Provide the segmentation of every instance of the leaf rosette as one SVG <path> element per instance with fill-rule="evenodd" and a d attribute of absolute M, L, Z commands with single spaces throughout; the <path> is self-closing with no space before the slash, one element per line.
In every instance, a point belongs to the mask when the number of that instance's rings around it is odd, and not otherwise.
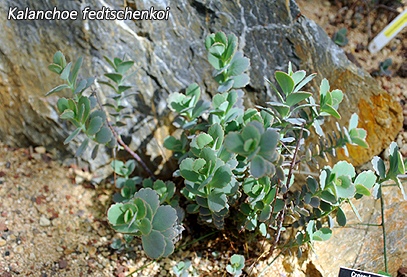
<path fill-rule="evenodd" d="M 108 220 L 113 229 L 119 232 L 136 236 L 141 236 L 143 248 L 147 255 L 152 259 L 156 259 L 169 256 L 174 250 L 174 242 L 177 232 L 174 226 L 177 220 L 176 210 L 168 205 L 160 206 L 160 202 L 158 194 L 153 190 L 149 188 L 143 188 L 138 191 L 131 200 L 126 203 L 118 203 L 111 206 L 108 211 Z"/>
<path fill-rule="evenodd" d="M 250 167 L 250 171 L 254 178 L 259 178 L 266 176 L 273 176 L 277 170 L 273 163 L 278 160 L 279 156 L 276 150 L 279 140 L 279 135 L 277 131 L 269 129 L 265 131 L 263 124 L 257 121 L 252 121 L 243 128 L 241 132 L 230 132 L 225 138 L 224 144 L 226 149 L 230 152 L 235 153 L 246 158 L 251 162 Z"/>

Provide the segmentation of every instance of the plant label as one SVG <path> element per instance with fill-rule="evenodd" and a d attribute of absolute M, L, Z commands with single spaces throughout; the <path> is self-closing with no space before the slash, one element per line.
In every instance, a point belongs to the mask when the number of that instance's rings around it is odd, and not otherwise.
<path fill-rule="evenodd" d="M 359 270 L 346 268 L 344 267 L 340 267 L 339 276 L 337 277 L 384 277 L 383 275 Z"/>
<path fill-rule="evenodd" d="M 376 36 L 368 46 L 368 48 L 371 53 L 375 53 L 379 51 L 380 50 L 407 25 L 407 9 L 401 13 L 389 24 Z"/>

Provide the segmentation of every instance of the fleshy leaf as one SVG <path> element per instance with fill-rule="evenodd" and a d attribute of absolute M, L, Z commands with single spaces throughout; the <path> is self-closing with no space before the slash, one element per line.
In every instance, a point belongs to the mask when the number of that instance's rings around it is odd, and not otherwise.
<path fill-rule="evenodd" d="M 67 109 L 62 113 L 60 114 L 60 118 L 63 119 L 74 119 L 75 117 L 74 111 L 70 110 L 71 109 Z"/>
<path fill-rule="evenodd" d="M 69 75 L 69 80 L 71 84 L 75 85 L 76 83 L 76 78 L 77 78 L 80 67 L 82 65 L 83 57 L 79 57 L 75 63 L 75 64 L 70 74 Z"/>
<path fill-rule="evenodd" d="M 224 142 L 224 146 L 225 146 L 227 150 L 233 153 L 242 154 L 244 155 L 247 152 L 243 150 L 244 142 L 244 141 L 241 136 L 238 132 L 230 132 L 225 138 Z"/>
<path fill-rule="evenodd" d="M 380 157 L 376 156 L 374 156 L 372 160 L 372 163 L 373 167 L 378 175 L 381 177 L 379 178 L 385 179 L 386 177 L 386 170 L 385 165 L 383 161 Z"/>
<path fill-rule="evenodd" d="M 367 188 L 368 189 L 372 188 L 376 182 L 376 176 L 373 171 L 369 170 L 363 172 L 358 175 L 354 182 L 355 185 L 360 184 L 361 184 Z"/>
<path fill-rule="evenodd" d="M 162 232 L 169 229 L 170 228 L 174 225 L 177 219 L 177 215 L 175 209 L 168 205 L 164 205 L 166 206 L 160 206 L 157 210 L 156 214 L 154 216 L 152 224 L 153 225 L 153 229 Z"/>
<path fill-rule="evenodd" d="M 267 170 L 267 167 L 266 162 L 261 156 L 257 155 L 252 160 L 250 166 L 250 171 L 253 176 L 253 177 L 258 178 L 262 177 L 266 174 Z"/>
<path fill-rule="evenodd" d="M 209 128 L 208 133 L 213 139 L 213 141 L 216 141 L 215 148 L 217 150 L 221 147 L 224 139 L 224 132 L 221 126 L 217 123 L 215 124 L 214 124 Z"/>
<path fill-rule="evenodd" d="M 287 96 L 292 93 L 295 84 L 294 81 L 287 73 L 279 71 L 276 71 L 275 74 L 276 79 L 284 93 Z"/>
<path fill-rule="evenodd" d="M 91 119 L 87 129 L 87 133 L 91 135 L 93 135 L 97 133 L 99 131 L 103 124 L 102 118 L 98 116 L 96 116 Z"/>
<path fill-rule="evenodd" d="M 88 80 L 84 79 L 82 80 L 81 80 L 75 89 L 73 93 L 74 94 L 76 94 L 82 91 L 85 87 L 87 83 L 87 81 Z"/>
<path fill-rule="evenodd" d="M 298 91 L 300 92 L 295 92 L 288 95 L 286 99 L 286 104 L 290 106 L 293 106 L 304 100 L 308 98 L 313 94 L 309 92 Z"/>
<path fill-rule="evenodd" d="M 147 256 L 153 259 L 157 259 L 162 256 L 165 252 L 166 242 L 163 235 L 158 231 L 157 230 L 153 230 L 147 235 L 143 235 L 142 238 L 142 242 L 143 248 Z"/>
<path fill-rule="evenodd" d="M 344 226 L 346 225 L 347 219 L 346 221 L 346 216 L 342 209 L 339 206 L 337 209 L 336 220 L 339 226 L 345 227 Z"/>
<path fill-rule="evenodd" d="M 223 192 L 219 192 L 213 191 L 208 195 L 208 205 L 210 210 L 216 212 L 218 212 L 222 210 L 227 204 L 227 200 L 226 196 Z"/>
<path fill-rule="evenodd" d="M 259 152 L 260 155 L 274 151 L 279 141 L 279 133 L 274 130 L 267 130 L 262 136 L 260 140 L 260 144 L 259 144 L 261 148 Z"/>
<path fill-rule="evenodd" d="M 183 160 L 180 165 L 180 170 L 182 177 L 183 177 L 187 180 L 191 181 L 192 182 L 197 182 L 199 179 L 199 173 L 195 172 L 193 169 L 193 165 L 194 159 L 190 158 L 187 158 Z"/>
<path fill-rule="evenodd" d="M 250 64 L 250 60 L 248 58 L 244 57 L 241 58 L 233 59 L 227 73 L 230 76 L 236 76 L 240 75 L 245 71 L 247 70 Z"/>
<path fill-rule="evenodd" d="M 342 175 L 337 178 L 335 186 L 336 186 L 337 194 L 338 197 L 345 198 L 349 198 L 353 197 L 356 191 L 356 189 L 352 183 L 350 178 L 348 177 L 350 176 Z"/>
<path fill-rule="evenodd" d="M 308 176 L 306 180 L 307 185 L 309 190 L 314 194 L 318 188 L 318 184 L 316 180 L 313 177 L 309 176 Z"/>
<path fill-rule="evenodd" d="M 294 81 L 295 85 L 296 85 L 304 79 L 306 75 L 306 72 L 304 70 L 300 70 L 298 71 L 297 71 L 291 75 L 291 76 Z"/>
<path fill-rule="evenodd" d="M 204 148 L 207 144 L 213 141 L 213 138 L 209 135 L 205 133 L 204 133 L 197 135 L 197 144 L 200 149 Z"/>
<path fill-rule="evenodd" d="M 356 174 L 355 171 L 354 166 L 351 164 L 345 161 L 341 161 L 334 165 L 334 166 L 332 170 L 332 173 L 336 173 L 337 176 L 344 175 L 351 176 L 349 177 L 354 178 Z"/>
<path fill-rule="evenodd" d="M 249 85 L 250 80 L 249 76 L 246 74 L 243 74 L 233 77 L 233 82 L 234 80 L 233 87 L 234 88 L 240 88 L 245 87 L 248 83 Z"/>
<path fill-rule="evenodd" d="M 95 138 L 95 139 L 98 143 L 103 144 L 107 143 L 111 140 L 112 136 L 112 134 L 111 130 L 107 127 L 103 127 L 99 130 L 100 131 L 96 133 Z"/>
<path fill-rule="evenodd" d="M 358 185 L 355 185 L 357 195 L 358 194 L 364 195 L 366 196 L 370 196 L 371 194 L 369 190 L 364 186 L 360 184 L 356 184 Z"/>
<path fill-rule="evenodd" d="M 69 88 L 71 87 L 65 84 L 61 84 L 63 85 L 60 85 L 54 88 L 47 92 L 45 96 L 47 96 L 51 95 L 51 94 L 62 90 L 63 89 Z"/>
<path fill-rule="evenodd" d="M 77 128 L 64 142 L 64 144 L 67 144 L 68 143 L 78 135 L 81 130 L 81 128 Z"/>
<path fill-rule="evenodd" d="M 324 227 L 314 232 L 312 236 L 314 241 L 325 241 L 330 239 L 332 235 L 332 230 L 328 228 Z"/>
<path fill-rule="evenodd" d="M 358 122 L 358 116 L 355 112 L 354 115 L 353 113 L 349 122 L 349 130 L 351 130 L 355 128 L 357 128 Z"/>
<path fill-rule="evenodd" d="M 140 222 L 140 227 L 139 227 L 141 232 L 142 232 L 143 235 L 149 235 L 152 230 L 152 225 L 149 219 L 147 218 L 143 218 Z"/>
<path fill-rule="evenodd" d="M 82 143 L 78 149 L 77 150 L 75 154 L 75 157 L 77 157 L 81 156 L 86 149 L 88 145 L 89 141 L 89 138 L 86 138 Z"/>
<path fill-rule="evenodd" d="M 231 181 L 232 173 L 230 167 L 226 165 L 222 165 L 224 166 L 219 167 L 215 172 L 211 182 L 210 181 L 210 186 L 212 187 L 219 188 L 223 188 Z"/>
<path fill-rule="evenodd" d="M 113 81 L 118 84 L 122 84 L 121 83 L 123 76 L 122 74 L 116 73 L 105 73 L 104 75 Z"/>
<path fill-rule="evenodd" d="M 133 196 L 135 197 L 139 197 L 145 201 L 151 208 L 153 214 L 155 214 L 159 206 L 159 197 L 157 193 L 153 190 L 149 188 L 143 188 L 145 189 L 141 189 Z"/>

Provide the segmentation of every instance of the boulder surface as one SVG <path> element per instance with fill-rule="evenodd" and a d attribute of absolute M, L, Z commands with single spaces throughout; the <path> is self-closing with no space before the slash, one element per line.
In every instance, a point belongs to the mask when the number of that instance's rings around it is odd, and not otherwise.
<path fill-rule="evenodd" d="M 28 145 L 42 145 L 57 158 L 64 159 L 72 157 L 83 138 L 79 136 L 77 142 L 64 145 L 64 140 L 73 126 L 59 119 L 55 106 L 58 96 L 44 97 L 48 90 L 63 82 L 46 68 L 54 53 L 60 49 L 72 61 L 82 55 L 85 59 L 80 78 L 95 76 L 104 81 L 103 73 L 109 70 L 108 64 L 102 57 L 125 56 L 135 61 L 140 70 L 132 79 L 133 91 L 139 93 L 126 102 L 133 115 L 123 133 L 125 139 L 148 163 L 151 169 L 163 163 L 172 155 L 161 146 L 164 138 L 172 132 L 171 125 L 172 116 L 166 106 L 166 99 L 170 93 L 186 88 L 190 84 L 197 81 L 208 100 L 216 91 L 216 85 L 211 76 L 211 67 L 207 61 L 204 38 L 210 33 L 222 30 L 227 33 L 233 32 L 238 36 L 241 50 L 251 59 L 250 84 L 246 89 L 246 105 L 258 104 L 263 106 L 266 101 L 277 99 L 263 77 L 271 78 L 276 70 L 287 70 L 288 61 L 292 62 L 295 70 L 304 69 L 309 73 L 317 72 L 318 76 L 312 82 L 311 92 L 317 93 L 321 78 L 328 78 L 332 89 L 342 89 L 346 97 L 338 110 L 342 115 L 341 124 L 347 124 L 351 114 L 357 112 L 360 118 L 360 126 L 367 129 L 370 148 L 366 150 L 350 147 L 351 161 L 360 165 L 382 151 L 395 137 L 402 126 L 401 106 L 383 90 L 368 73 L 349 62 L 344 53 L 317 24 L 303 16 L 294 0 L 258 1 L 223 1 L 187 0 L 173 1 L 120 1 L 96 0 L 68 1 L 0 0 L 0 11 L 2 18 L 6 18 L 11 6 L 21 10 L 28 6 L 31 10 L 52 10 L 55 5 L 60 10 L 78 10 L 77 20 L 0 20 L 0 140 L 11 146 L 24 147 Z M 144 10 L 153 6 L 157 11 L 170 7 L 168 20 L 113 21 L 109 20 L 81 20 L 82 11 L 86 6 L 93 10 L 100 10 L 103 6 L 118 10 L 123 9 L 123 2 L 131 9 Z M 108 162 L 107 150 L 103 150 L 90 166 L 93 171 Z M 111 92 L 106 87 L 96 86 L 103 102 Z M 90 162 L 90 153 L 86 152 L 82 158 Z M 326 127 L 331 130 L 334 122 L 329 122 Z M 59 96 L 66 95 L 62 90 Z"/>

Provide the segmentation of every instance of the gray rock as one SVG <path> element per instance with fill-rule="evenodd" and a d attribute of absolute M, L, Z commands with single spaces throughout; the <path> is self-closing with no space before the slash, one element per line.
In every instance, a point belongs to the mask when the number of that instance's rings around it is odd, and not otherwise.
<path fill-rule="evenodd" d="M 169 1 L 170 13 L 168 21 L 129 21 L 81 20 L 81 10 L 88 6 L 95 10 L 107 5 L 115 9 L 123 9 L 120 1 L 98 1 L 94 0 L 68 1 L 1 0 L 0 10 L 4 18 L 10 7 L 37 9 L 52 9 L 55 5 L 60 10 L 78 10 L 78 20 L 2 20 L 0 26 L 0 141 L 16 147 L 25 147 L 29 145 L 42 145 L 59 160 L 72 157 L 84 137 L 78 137 L 78 143 L 62 144 L 73 126 L 59 119 L 55 107 L 58 96 L 44 97 L 45 93 L 63 82 L 46 68 L 56 50 L 62 50 L 69 60 L 75 60 L 80 56 L 84 56 L 84 65 L 79 77 L 100 76 L 109 68 L 102 56 L 121 56 L 125 54 L 141 68 L 130 82 L 135 85 L 133 92 L 140 93 L 127 101 L 133 116 L 123 134 L 124 139 L 148 162 L 149 167 L 172 171 L 164 165 L 171 153 L 162 148 L 163 139 L 170 133 L 172 116 L 166 106 L 166 100 L 169 93 L 183 89 L 193 82 L 199 83 L 207 100 L 216 90 L 203 41 L 207 34 L 220 30 L 236 33 L 240 42 L 240 47 L 251 60 L 250 83 L 246 90 L 246 105 L 261 104 L 275 98 L 263 77 L 272 78 L 275 70 L 286 70 L 288 61 L 292 61 L 294 69 L 305 69 L 308 73 L 317 72 L 319 77 L 313 82 L 311 90 L 315 92 L 323 77 L 329 80 L 332 88 L 342 89 L 345 93 L 345 100 L 340 109 L 343 124 L 347 122 L 353 112 L 359 112 L 362 127 L 367 129 L 370 149 L 365 151 L 350 149 L 351 154 L 358 152 L 353 161 L 360 164 L 367 161 L 373 154 L 379 154 L 395 137 L 402 125 L 401 107 L 387 95 L 365 71 L 356 67 L 348 61 L 343 51 L 335 45 L 322 29 L 312 21 L 302 16 L 294 1 L 216 1 L 194 0 Z M 124 3 L 138 10 L 149 9 L 151 5 L 156 9 L 166 9 L 163 1 L 139 1 L 129 0 Z M 102 149 L 95 161 L 90 164 L 92 171 L 105 165 L 110 159 L 107 149 Z M 97 87 L 103 102 L 111 92 L 104 87 Z M 83 161 L 90 161 L 90 151 L 84 154 Z"/>

